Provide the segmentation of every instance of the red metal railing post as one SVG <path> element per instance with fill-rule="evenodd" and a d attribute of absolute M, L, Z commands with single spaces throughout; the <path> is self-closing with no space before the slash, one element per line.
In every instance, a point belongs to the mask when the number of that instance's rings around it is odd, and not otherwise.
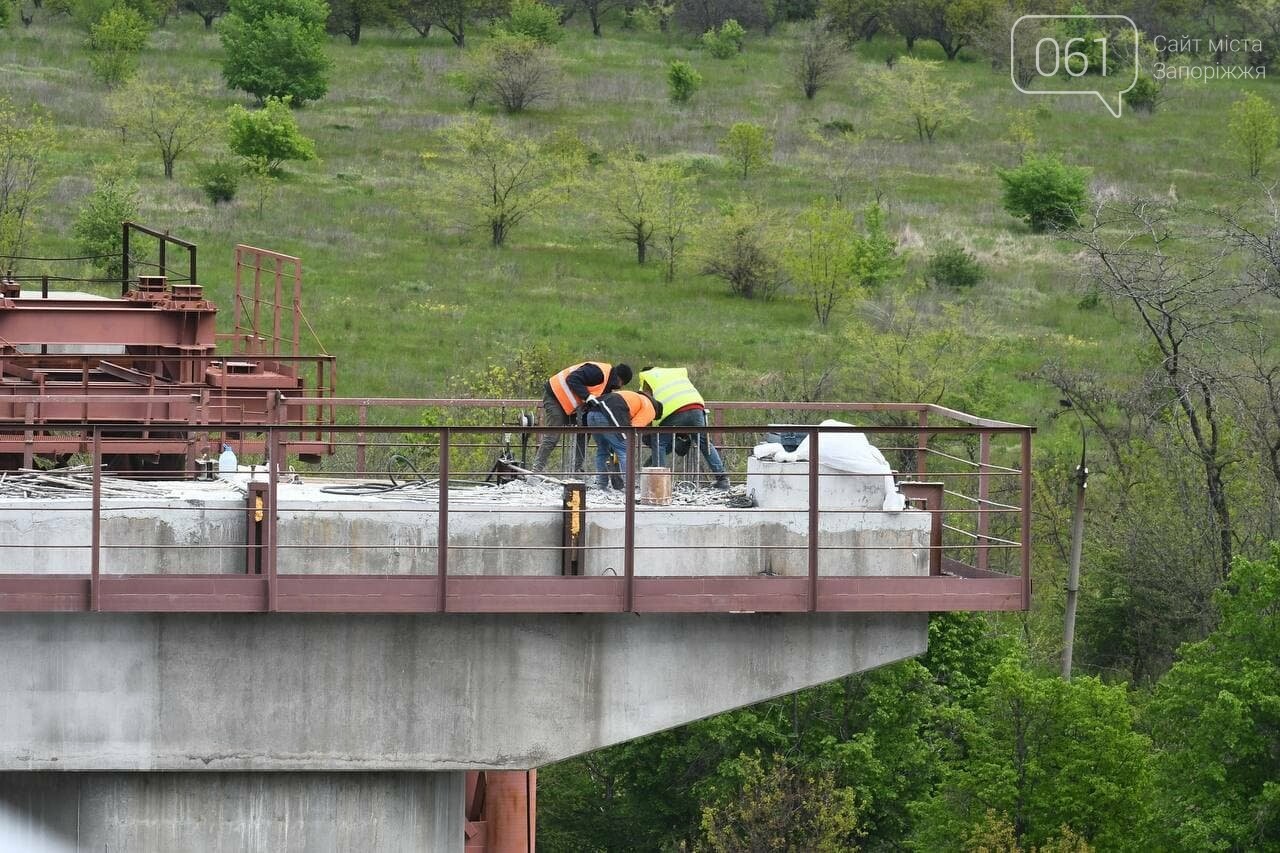
<path fill-rule="evenodd" d="M 449 472 L 449 429 L 440 429 L 438 505 L 437 559 L 437 572 L 438 594 L 437 610 L 444 613 L 447 608 L 447 567 L 448 545 L 448 494 Z"/>
<path fill-rule="evenodd" d="M 95 612 L 101 610 L 100 591 L 100 573 L 101 505 L 101 429 L 95 426 L 92 432 L 92 444 L 93 470 L 91 494 L 90 593 L 90 609 Z"/>
<path fill-rule="evenodd" d="M 356 473 L 363 475 L 366 471 L 366 433 L 362 430 L 356 433 Z M 367 421 L 368 409 L 367 405 L 361 404 L 358 410 L 358 423 L 362 427 L 367 425 Z"/>
<path fill-rule="evenodd" d="M 808 612 L 816 612 L 818 601 L 818 586 L 819 502 L 820 498 L 819 483 L 819 431 L 811 428 L 809 432 L 808 504 L 809 502 L 807 563 L 808 571 Z"/>
<path fill-rule="evenodd" d="M 278 539 L 278 506 L 279 484 L 278 472 L 283 459 L 279 427 L 271 426 L 268 430 L 268 489 L 267 512 L 265 519 L 265 537 L 269 543 L 266 550 L 267 592 L 267 612 L 276 612 L 277 606 Z"/>
<path fill-rule="evenodd" d="M 1024 610 L 1030 608 L 1031 588 L 1030 566 L 1031 556 L 1031 508 L 1032 504 L 1031 439 L 1031 430 L 1023 430 L 1021 434 L 1021 475 L 1022 486 L 1021 527 L 1021 566 L 1022 588 L 1022 606 Z"/>
<path fill-rule="evenodd" d="M 919 428 L 917 442 L 916 472 L 918 477 L 922 478 L 927 472 L 926 456 L 928 447 L 928 409 L 921 409 L 918 418 Z"/>
<path fill-rule="evenodd" d="M 624 573 L 625 577 L 624 612 L 632 612 L 634 604 L 634 568 L 635 530 L 635 470 L 636 435 L 634 430 L 629 430 L 624 437 L 626 444 L 626 458 L 624 474 L 625 501 L 624 506 Z"/>
<path fill-rule="evenodd" d="M 989 505 L 989 478 L 987 471 L 990 461 L 991 433 L 983 430 L 980 434 L 978 489 L 979 507 L 977 529 L 978 545 L 975 563 L 977 568 L 984 570 L 989 569 L 989 530 L 990 524 Z"/>

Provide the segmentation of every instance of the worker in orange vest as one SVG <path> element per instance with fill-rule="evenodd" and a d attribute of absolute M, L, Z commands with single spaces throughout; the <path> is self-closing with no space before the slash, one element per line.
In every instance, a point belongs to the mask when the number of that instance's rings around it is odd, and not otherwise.
<path fill-rule="evenodd" d="M 624 363 L 613 365 L 603 362 L 581 362 L 565 368 L 549 378 L 545 386 L 542 404 L 544 426 L 570 426 L 584 419 L 587 408 L 608 393 L 627 385 L 632 377 L 632 368 Z M 541 437 L 533 468 L 534 472 L 544 470 L 552 452 L 559 441 L 559 434 L 547 433 Z M 586 454 L 586 435 L 576 436 L 573 471 L 581 472 Z"/>
<path fill-rule="evenodd" d="M 586 425 L 592 427 L 626 427 L 641 428 L 649 426 L 655 419 L 661 418 L 663 407 L 648 394 L 622 390 L 607 394 L 586 412 Z M 604 490 L 609 487 L 608 459 L 611 453 L 617 456 L 619 472 L 624 472 L 626 468 L 626 441 L 622 432 L 596 433 L 597 452 L 596 457 L 597 485 Z M 625 488 L 621 475 L 613 477 L 613 483 L 616 488 Z"/>

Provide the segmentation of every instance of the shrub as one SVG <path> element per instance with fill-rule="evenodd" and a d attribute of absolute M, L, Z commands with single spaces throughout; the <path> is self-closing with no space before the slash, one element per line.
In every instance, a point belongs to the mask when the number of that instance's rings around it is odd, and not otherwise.
<path fill-rule="evenodd" d="M 925 271 L 926 279 L 932 284 L 957 288 L 975 286 L 983 280 L 985 272 L 982 266 L 972 254 L 965 250 L 963 246 L 951 241 L 942 242 L 928 260 Z"/>
<path fill-rule="evenodd" d="M 138 187 L 133 181 L 116 170 L 104 169 L 97 174 L 93 188 L 77 215 L 73 228 L 78 252 L 87 256 L 104 256 L 95 261 L 96 267 L 109 279 L 118 279 L 122 274 L 122 222 L 136 218 L 138 210 Z"/>
<path fill-rule="evenodd" d="M 742 51 L 745 30 L 735 19 L 729 19 L 719 26 L 718 31 L 710 29 L 703 33 L 701 41 L 704 47 L 717 59 L 727 59 Z"/>
<path fill-rule="evenodd" d="M 682 60 L 672 60 L 668 67 L 667 77 L 671 101 L 678 103 L 684 103 L 690 100 L 693 95 L 702 84 L 702 77 L 693 67 L 690 63 Z"/>
<path fill-rule="evenodd" d="M 1028 222 L 1033 231 L 1042 232 L 1051 228 L 1062 228 L 1073 224 L 1085 204 L 1089 171 L 1084 168 L 1065 165 L 1053 156 L 1032 156 L 1020 166 L 1009 170 L 998 170 L 997 174 L 1004 185 L 1003 206 L 1009 213 Z"/>
<path fill-rule="evenodd" d="M 785 281 L 779 258 L 777 236 L 767 213 L 756 204 L 739 204 L 723 213 L 704 230 L 699 239 L 700 270 L 702 274 L 717 277 L 725 282 L 733 294 L 748 298 L 768 299 L 778 291 Z"/>
<path fill-rule="evenodd" d="M 237 192 L 242 171 L 237 164 L 225 159 L 219 159 L 198 168 L 199 185 L 212 205 L 233 200 Z"/>
<path fill-rule="evenodd" d="M 498 31 L 517 36 L 524 36 L 541 45 L 552 45 L 558 42 L 563 36 L 559 12 L 540 0 L 513 0 L 509 16 L 497 25 Z"/>
<path fill-rule="evenodd" d="M 1140 74 L 1131 89 L 1123 95 L 1124 101 L 1132 110 L 1150 114 L 1155 112 L 1159 102 L 1160 88 L 1152 76 L 1144 74 Z"/>
<path fill-rule="evenodd" d="M 268 96 L 264 108 L 252 112 L 237 104 L 228 108 L 227 117 L 230 150 L 248 161 L 261 161 L 269 173 L 277 173 L 282 163 L 287 160 L 309 161 L 316 158 L 314 143 L 301 134 L 296 121 L 289 107 L 289 100 Z"/>

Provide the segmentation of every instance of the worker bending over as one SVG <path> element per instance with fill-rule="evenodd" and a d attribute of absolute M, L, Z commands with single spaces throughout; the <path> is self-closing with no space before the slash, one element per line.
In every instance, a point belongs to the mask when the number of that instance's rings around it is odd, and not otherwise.
<path fill-rule="evenodd" d="M 677 427 L 707 427 L 705 401 L 689 379 L 685 368 L 644 367 L 639 375 L 641 392 L 648 392 L 662 406 L 652 426 Z M 717 476 L 713 484 L 716 489 L 728 490 L 730 486 L 723 461 L 705 429 L 695 434 L 671 433 L 648 435 L 645 442 L 654 450 L 649 464 L 661 466 L 674 444 L 678 455 L 685 456 L 691 440 L 695 440 L 711 472 Z"/>
<path fill-rule="evenodd" d="M 545 386 L 542 404 L 544 426 L 573 426 L 585 413 L 584 406 L 629 383 L 632 377 L 632 369 L 624 362 L 614 366 L 604 362 L 582 362 L 561 370 L 549 379 Z M 559 439 L 559 434 L 545 432 L 541 437 L 533 468 L 534 471 L 543 471 Z M 586 434 L 575 437 L 573 472 L 582 472 L 586 451 Z"/>
<path fill-rule="evenodd" d="M 627 427 L 642 428 L 651 425 L 662 413 L 662 406 L 646 394 L 623 390 L 606 394 L 587 410 L 586 422 L 589 427 Z M 604 490 L 609 488 L 608 460 L 611 453 L 617 456 L 619 472 L 625 472 L 627 447 L 625 437 L 621 432 L 596 433 L 597 452 L 596 457 L 597 485 Z M 626 488 L 620 476 L 613 484 L 620 488 Z"/>

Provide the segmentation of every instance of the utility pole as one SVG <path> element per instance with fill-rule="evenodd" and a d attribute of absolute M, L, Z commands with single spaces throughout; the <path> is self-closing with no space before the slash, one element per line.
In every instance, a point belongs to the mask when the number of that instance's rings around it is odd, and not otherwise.
<path fill-rule="evenodd" d="M 1070 549 L 1064 621 L 1064 642 L 1062 662 L 1062 678 L 1067 681 L 1071 680 L 1073 651 L 1084 521 L 1085 498 L 1088 474 L 1086 463 L 1086 437 L 1084 423 L 1080 418 L 1081 440 L 1081 458 L 1072 478 L 1076 486 L 1076 496 L 1072 519 L 1072 535 Z M 1062 406 L 1073 408 L 1070 400 L 1060 400 Z"/>

